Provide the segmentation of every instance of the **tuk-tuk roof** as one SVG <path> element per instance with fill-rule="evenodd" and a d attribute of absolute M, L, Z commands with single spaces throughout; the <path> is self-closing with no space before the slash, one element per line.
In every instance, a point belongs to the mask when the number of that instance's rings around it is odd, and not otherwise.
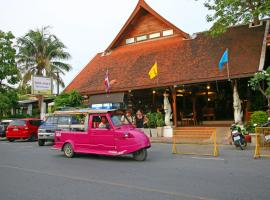
<path fill-rule="evenodd" d="M 78 114 L 76 115 L 81 114 L 98 114 L 112 112 L 116 110 L 117 109 L 101 109 L 97 110 L 93 109 L 78 109 L 78 110 L 62 111 L 55 111 L 54 114 L 57 115 L 64 115 L 69 114 L 74 115 Z"/>

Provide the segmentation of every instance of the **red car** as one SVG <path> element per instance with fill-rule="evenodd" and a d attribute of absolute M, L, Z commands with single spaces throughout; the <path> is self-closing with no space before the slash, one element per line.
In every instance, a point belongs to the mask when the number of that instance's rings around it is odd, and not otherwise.
<path fill-rule="evenodd" d="M 30 141 L 35 141 L 33 140 L 37 139 L 37 135 L 39 126 L 42 124 L 42 120 L 33 118 L 28 118 L 24 119 L 21 119 L 13 120 L 7 128 L 6 137 L 10 142 L 14 141 L 16 139 L 27 139 Z"/>

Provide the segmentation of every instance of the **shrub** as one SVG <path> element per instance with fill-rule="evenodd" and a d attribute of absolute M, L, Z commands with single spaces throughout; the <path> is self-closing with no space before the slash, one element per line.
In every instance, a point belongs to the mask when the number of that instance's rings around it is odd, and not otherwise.
<path fill-rule="evenodd" d="M 156 114 L 156 121 L 157 127 L 160 127 L 164 126 L 164 115 L 163 117 L 162 113 L 158 112 Z"/>
<path fill-rule="evenodd" d="M 267 122 L 268 118 L 268 116 L 266 112 L 262 111 L 255 111 L 251 116 L 250 121 L 248 127 L 248 128 L 250 132 L 254 132 L 254 127 L 256 126 L 260 126 L 264 123 Z"/>
<path fill-rule="evenodd" d="M 150 128 L 156 128 L 157 124 L 156 123 L 156 113 L 152 112 L 147 113 L 146 115 L 148 119 L 147 127 L 148 126 Z"/>
<path fill-rule="evenodd" d="M 148 114 L 146 115 L 148 119 L 148 127 L 153 128 L 160 127 L 164 126 L 164 118 L 162 114 L 163 113 L 157 112 L 148 112 L 150 113 L 146 113 Z"/>

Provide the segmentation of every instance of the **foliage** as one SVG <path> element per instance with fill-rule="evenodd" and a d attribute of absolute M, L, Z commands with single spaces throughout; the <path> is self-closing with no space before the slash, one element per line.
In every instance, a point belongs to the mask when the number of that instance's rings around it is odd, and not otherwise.
<path fill-rule="evenodd" d="M 11 109 L 16 107 L 18 103 L 18 97 L 16 91 L 12 89 L 8 89 L 10 90 L 3 90 L 0 94 L 0 117 L 2 117 L 6 115 L 10 115 L 11 111 Z"/>
<path fill-rule="evenodd" d="M 28 114 L 22 113 L 23 114 L 18 114 L 5 116 L 1 118 L 0 116 L 1 121 L 3 119 L 14 119 L 27 118 L 32 117 Z"/>
<path fill-rule="evenodd" d="M 164 117 L 161 112 L 157 112 L 156 115 L 156 121 L 157 127 L 163 127 L 164 125 Z"/>
<path fill-rule="evenodd" d="M 82 103 L 83 97 L 75 90 L 70 91 L 72 92 L 66 93 L 64 92 L 60 94 L 60 95 L 55 98 L 55 105 L 56 109 L 63 107 L 79 107 Z"/>
<path fill-rule="evenodd" d="M 214 22 L 214 23 L 210 30 L 210 35 L 215 36 L 225 32 L 227 27 L 238 24 L 251 22 L 255 24 L 259 24 L 259 20 L 270 15 L 270 0 L 205 0 L 204 6 L 209 10 L 213 12 L 213 14 L 209 14 L 206 18 L 208 22 Z"/>
<path fill-rule="evenodd" d="M 263 111 L 255 111 L 251 116 L 249 124 L 249 128 L 250 132 L 254 132 L 254 127 L 256 126 L 260 126 L 264 123 L 267 122 L 268 118 L 267 113 Z"/>
<path fill-rule="evenodd" d="M 148 127 L 153 128 L 160 127 L 164 126 L 164 118 L 162 114 L 163 113 L 157 112 L 150 112 L 146 114 L 146 115 L 148 119 Z"/>
<path fill-rule="evenodd" d="M 18 94 L 21 96 L 29 94 L 31 94 L 31 85 L 27 84 L 21 84 L 17 89 Z"/>
<path fill-rule="evenodd" d="M 267 105 L 266 100 L 262 94 L 258 91 L 254 91 L 254 93 L 253 91 L 249 98 L 250 102 L 250 111 L 264 110 L 265 109 Z"/>
<path fill-rule="evenodd" d="M 255 91 L 256 90 L 260 91 L 265 98 L 267 99 L 268 103 L 268 109 L 270 109 L 270 67 L 269 67 L 265 70 L 267 71 L 262 71 L 255 73 L 253 77 L 251 78 L 249 82 L 249 87 L 250 85 L 251 89 Z"/>
<path fill-rule="evenodd" d="M 19 81 L 18 76 L 19 71 L 18 71 L 15 60 L 16 52 L 15 48 L 13 47 L 13 43 L 12 39 L 14 39 L 13 33 L 9 32 L 5 33 L 0 30 L 0 89 L 2 93 L 4 88 L 6 90 L 7 85 L 5 83 L 12 85 L 16 84 Z"/>
<path fill-rule="evenodd" d="M 156 119 L 155 121 L 156 117 L 154 112 L 150 112 L 146 114 L 146 116 L 148 119 L 147 126 L 150 128 L 156 128 Z"/>
<path fill-rule="evenodd" d="M 18 62 L 22 76 L 22 84 L 26 83 L 30 80 L 32 75 L 44 76 L 53 77 L 51 78 L 59 83 L 64 87 L 64 83 L 62 79 L 59 75 L 63 75 L 67 72 L 71 70 L 71 66 L 61 61 L 66 60 L 70 58 L 70 54 L 65 51 L 66 47 L 56 36 L 49 33 L 48 28 L 50 27 L 44 27 L 41 29 L 31 30 L 22 37 L 19 38 L 17 42 L 19 51 L 18 56 Z"/>

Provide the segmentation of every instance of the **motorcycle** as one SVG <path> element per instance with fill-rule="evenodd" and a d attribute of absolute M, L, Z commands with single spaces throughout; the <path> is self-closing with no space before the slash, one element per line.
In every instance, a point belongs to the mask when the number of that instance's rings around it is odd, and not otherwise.
<path fill-rule="evenodd" d="M 246 141 L 241 129 L 242 128 L 236 125 L 237 124 L 232 124 L 231 129 L 231 134 L 232 140 L 234 144 L 236 147 L 240 147 L 241 151 L 242 150 L 247 146 L 247 141 Z"/>
<path fill-rule="evenodd" d="M 264 127 L 269 127 L 270 125 L 270 119 L 269 117 L 266 123 L 265 121 L 265 123 L 260 126 Z"/>
<path fill-rule="evenodd" d="M 268 118 L 268 121 L 260 126 L 264 127 L 270 127 L 270 118 Z M 270 136 L 269 132 L 266 136 L 265 134 L 265 142 L 270 143 Z"/>

